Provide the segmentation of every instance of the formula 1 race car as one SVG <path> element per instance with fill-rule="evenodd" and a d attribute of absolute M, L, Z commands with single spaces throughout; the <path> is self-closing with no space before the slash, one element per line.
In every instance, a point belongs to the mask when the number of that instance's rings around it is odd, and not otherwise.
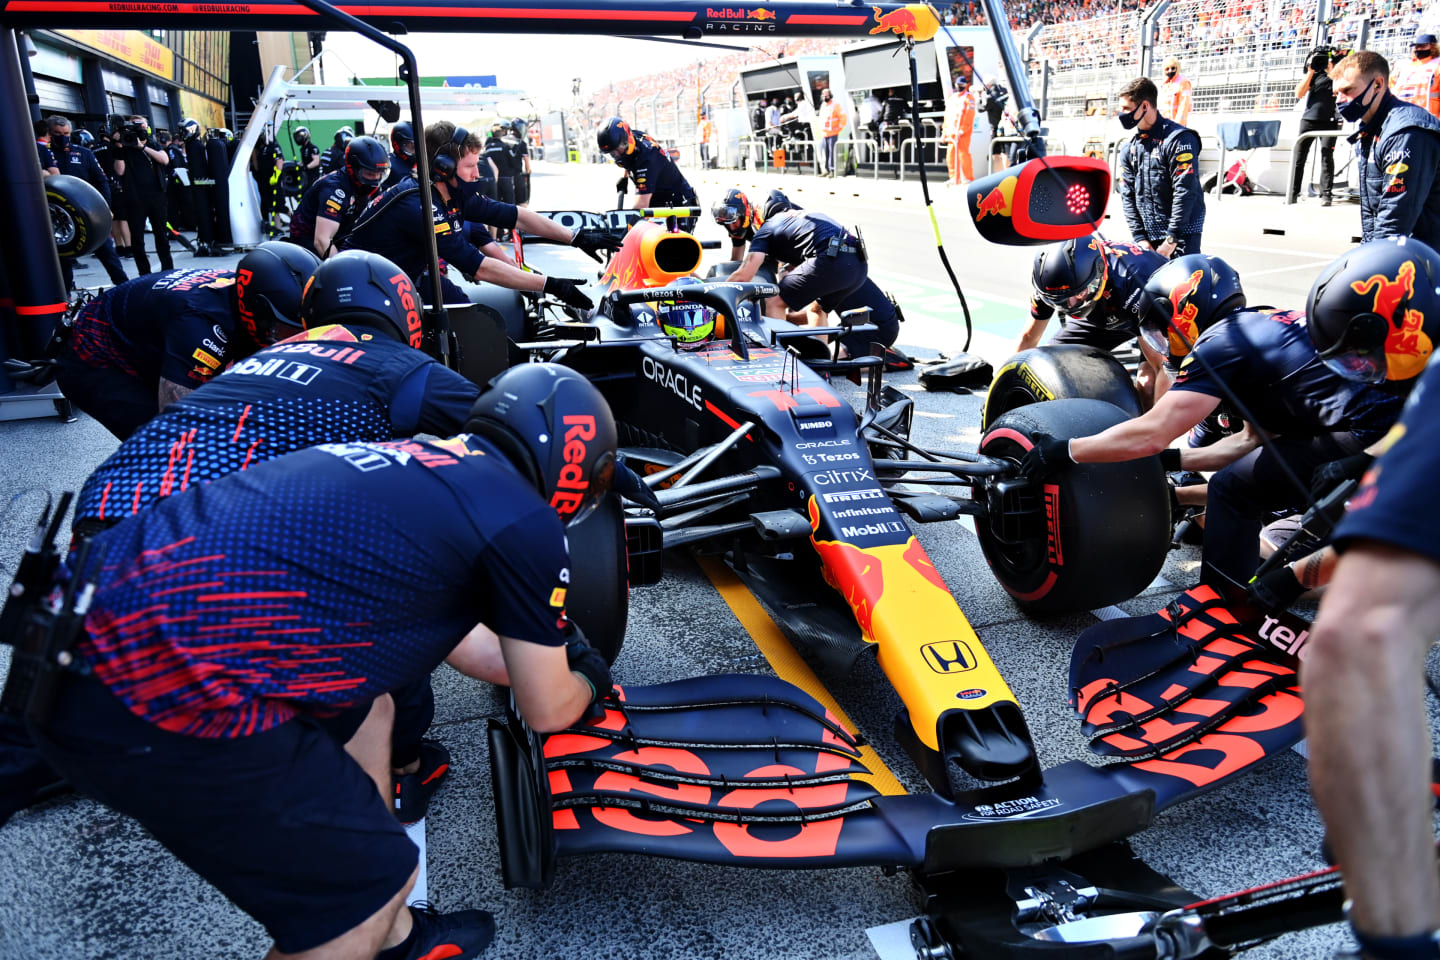
<path fill-rule="evenodd" d="M 1135 550 L 1133 518 L 1155 526 L 1159 557 L 1168 537 L 1168 507 L 1158 460 L 1080 468 L 1043 483 L 1023 476 L 1018 464 L 1037 431 L 1063 436 L 1104 429 L 1128 414 L 1103 400 L 1075 399 L 1019 407 L 992 422 L 978 454 L 923 449 L 908 439 L 914 401 L 882 383 L 881 355 L 841 359 L 816 341 L 865 331 L 863 314 L 830 328 L 798 328 L 764 319 L 757 302 L 778 292 L 773 283 L 676 283 L 698 271 L 702 247 L 672 223 L 688 208 L 637 221 L 601 278 L 594 315 L 542 322 L 532 312 L 517 351 L 580 369 L 604 391 L 615 413 L 627 462 L 645 476 L 659 510 L 628 509 L 631 579 L 647 577 L 660 550 L 700 543 L 723 552 L 729 565 L 791 635 L 827 662 L 843 664 L 872 649 L 904 705 L 896 734 L 936 792 L 886 796 L 859 740 L 823 704 L 781 679 L 752 676 L 699 677 L 648 687 L 617 687 L 598 713 L 567 731 L 541 738 L 514 716 L 491 722 L 490 743 L 504 878 L 510 886 L 545 887 L 559 857 L 602 852 L 637 852 L 730 865 L 809 868 L 866 864 L 908 868 L 935 898 L 929 921 L 915 928 L 917 951 L 1008 944 L 1004 955 L 1114 956 L 1077 947 L 1074 940 L 1157 944 L 1158 917 L 1196 900 L 1124 852 L 1122 838 L 1145 828 L 1155 813 L 1256 765 L 1301 736 L 1293 669 L 1266 661 L 1262 645 L 1218 626 L 1196 641 L 1192 623 L 1214 607 L 1204 596 L 1179 602 L 1153 635 L 1176 635 L 1177 652 L 1132 676 L 1108 669 L 1125 660 L 1078 656 L 1076 705 L 1107 752 L 1103 768 L 1075 761 L 1042 771 L 1020 708 L 909 525 L 971 516 L 1006 553 L 989 556 L 997 577 L 1035 602 L 1061 596 L 1070 608 L 1128 598 L 1145 587 L 1154 569 L 1121 571 L 1122 585 L 1073 594 L 1085 571 L 1117 566 L 1118 553 Z M 1227 651 L 1226 675 L 1263 677 L 1210 716 L 1189 716 L 1215 701 L 1203 677 L 1126 714 L 1164 677 L 1184 678 L 1192 641 Z M 653 312 L 665 301 L 705 305 L 716 312 L 714 339 L 683 346 L 664 334 Z M 861 378 L 866 397 L 859 413 L 833 390 L 825 375 Z M 1085 866 L 1104 896 L 1043 862 Z M 1038 566 L 1048 571 L 1033 590 L 1017 585 Z M 1106 635 L 1083 649 L 1102 649 L 1116 638 Z"/>

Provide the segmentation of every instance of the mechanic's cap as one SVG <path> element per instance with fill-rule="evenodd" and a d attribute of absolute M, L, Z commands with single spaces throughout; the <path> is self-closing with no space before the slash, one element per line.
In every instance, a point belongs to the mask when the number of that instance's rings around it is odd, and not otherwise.
<path fill-rule="evenodd" d="M 1427 32 L 1417 33 L 1412 42 L 1412 46 L 1427 45 L 1434 45 L 1437 41 L 1435 34 Z"/>
<path fill-rule="evenodd" d="M 801 209 L 798 205 L 794 204 L 783 192 L 777 189 L 772 189 L 767 196 L 761 212 L 761 221 L 768 221 L 781 212 Z"/>
<path fill-rule="evenodd" d="M 300 305 L 305 284 L 321 262 L 314 252 L 307 247 L 282 241 L 270 241 L 261 244 L 244 256 L 236 266 L 236 309 L 243 328 L 256 344 L 266 346 L 301 330 Z"/>
<path fill-rule="evenodd" d="M 408 121 L 401 121 L 392 126 L 390 136 L 392 148 L 396 154 L 413 160 L 416 155 L 416 143 L 413 125 Z"/>
<path fill-rule="evenodd" d="M 617 433 L 610 407 L 598 389 L 580 373 L 555 363 L 518 364 L 495 377 L 473 405 L 464 429 L 494 443 L 556 511 L 567 526 L 584 518 L 611 487 L 616 457 Z"/>
<path fill-rule="evenodd" d="M 1238 273 L 1224 259 L 1204 254 L 1192 254 L 1172 260 L 1155 271 L 1146 283 L 1147 310 L 1140 322 L 1140 332 L 1150 346 L 1176 361 L 1188 354 L 1197 338 L 1206 330 L 1235 311 L 1245 309 L 1246 299 Z"/>
<path fill-rule="evenodd" d="M 656 303 L 657 322 L 666 336 L 673 337 L 680 343 L 693 344 L 706 342 L 714 337 L 716 330 L 716 311 L 709 306 L 685 300 L 663 300 Z M 691 286 L 703 286 L 702 280 L 692 277 L 682 277 L 673 282 L 672 287 Z"/>
<path fill-rule="evenodd" d="M 1400 237 L 1372 241 L 1347 252 L 1327 267 L 1312 287 L 1307 300 L 1307 324 L 1313 344 L 1327 366 L 1348 379 L 1372 383 L 1412 380 L 1423 371 L 1440 331 L 1440 253 L 1416 239 Z"/>
<path fill-rule="evenodd" d="M 396 264 L 384 257 L 368 251 L 348 250 L 331 257 L 318 267 L 306 283 L 300 305 L 300 320 L 305 330 L 332 324 L 354 324 L 374 329 L 419 349 L 423 343 L 419 300 L 410 279 Z"/>
<path fill-rule="evenodd" d="M 339 128 L 334 135 L 334 144 L 338 146 L 343 144 L 354 138 L 355 134 L 353 128 L 347 125 Z"/>
<path fill-rule="evenodd" d="M 1068 240 L 1041 250 L 1035 257 L 1032 273 L 1032 283 L 1037 297 L 1063 315 L 1082 319 L 1090 314 L 1101 299 L 1108 281 L 1108 266 L 1101 238 L 1093 236 Z"/>
<path fill-rule="evenodd" d="M 362 136 L 351 139 L 346 146 L 344 157 L 344 165 L 350 179 L 357 189 L 374 190 L 384 181 L 389 170 L 389 153 L 381 142 L 371 136 Z"/>
<path fill-rule="evenodd" d="M 723 198 L 712 204 L 712 216 L 717 223 L 728 228 L 744 229 L 749 226 L 754 215 L 753 207 L 745 194 L 737 188 L 729 188 Z"/>
<path fill-rule="evenodd" d="M 633 132 L 629 124 L 619 117 L 611 117 L 602 123 L 597 130 L 597 146 L 601 152 L 617 160 L 621 157 L 632 153 L 636 146 Z"/>

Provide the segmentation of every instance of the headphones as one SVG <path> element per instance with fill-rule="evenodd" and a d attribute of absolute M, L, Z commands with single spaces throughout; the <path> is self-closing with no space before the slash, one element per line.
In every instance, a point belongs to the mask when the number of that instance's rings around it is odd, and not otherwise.
<path fill-rule="evenodd" d="M 447 180 L 456 175 L 458 163 L 458 155 L 465 141 L 469 137 L 469 133 L 464 127 L 455 126 L 451 142 L 440 148 L 431 164 L 431 179 L 435 181 Z"/>

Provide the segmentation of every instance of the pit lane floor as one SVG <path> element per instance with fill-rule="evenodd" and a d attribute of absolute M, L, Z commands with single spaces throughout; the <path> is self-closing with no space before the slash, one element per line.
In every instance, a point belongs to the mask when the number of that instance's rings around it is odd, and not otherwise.
<path fill-rule="evenodd" d="M 427 819 L 429 897 L 441 910 L 481 907 L 496 912 L 500 933 L 487 956 L 521 958 L 874 958 L 865 929 L 916 915 L 908 878 L 871 869 L 800 872 L 737 870 L 623 855 L 562 862 L 550 891 L 504 891 L 500 882 L 483 720 L 503 707 L 497 692 L 442 667 L 436 676 L 438 709 L 433 733 L 451 749 L 455 764 Z M 162 849 L 129 819 L 73 796 L 21 813 L 0 829 L 0 960 L 175 957 L 256 958 L 269 946 L 263 931 Z M 1319 867 L 1322 829 L 1308 796 L 1303 759 L 1289 752 L 1261 770 L 1163 814 L 1132 843 L 1149 864 L 1201 895 L 1213 895 Z M 1034 620 L 1023 616 L 987 571 L 974 534 L 959 522 L 916 527 L 917 534 L 1017 695 L 1046 766 L 1088 755 L 1065 701 L 1068 653 L 1079 632 L 1096 621 L 1090 614 Z M 799 203 L 862 226 L 872 254 L 871 275 L 900 296 L 908 318 L 899 342 L 919 357 L 960 348 L 963 329 L 918 202 L 918 186 L 788 176 L 766 180 L 716 171 L 694 178 L 706 205 L 730 184 L 782 184 Z M 693 559 L 674 553 L 660 585 L 633 591 L 628 641 L 614 669 L 618 680 L 634 686 L 704 673 L 769 673 L 770 665 Z M 1359 216 L 1355 207 L 1283 209 L 1267 199 L 1228 199 L 1210 209 L 1205 249 L 1233 259 L 1255 302 L 1298 307 L 1319 267 L 1346 246 Z M 960 193 L 938 192 L 942 230 L 977 319 L 975 349 L 997 363 L 1007 355 L 1023 321 L 1032 251 L 984 246 L 965 221 Z M 73 425 L 50 419 L 0 423 L 0 504 L 28 489 L 75 490 L 116 443 L 96 422 L 84 416 Z M 823 677 L 829 689 L 908 790 L 927 789 L 890 734 L 898 701 L 873 659 L 865 657 L 851 676 Z M 981 396 L 925 393 L 910 373 L 890 380 L 917 397 L 916 439 L 923 444 L 973 447 L 977 440 Z M 536 209 L 603 209 L 613 197 L 614 168 L 536 166 Z M 1338 926 L 1286 937 L 1250 955 L 1259 958 L 1328 958 L 1346 939 Z M 1198 548 L 1172 553 L 1161 582 L 1122 609 L 1148 614 L 1196 575 Z M 0 517 L 0 559 L 8 577 L 29 533 L 39 498 L 26 497 Z M 96 264 L 79 273 L 80 283 L 104 281 Z M 1287 236 L 1263 236 L 1262 226 L 1285 224 Z M 708 222 L 698 229 L 703 240 L 722 237 Z"/>

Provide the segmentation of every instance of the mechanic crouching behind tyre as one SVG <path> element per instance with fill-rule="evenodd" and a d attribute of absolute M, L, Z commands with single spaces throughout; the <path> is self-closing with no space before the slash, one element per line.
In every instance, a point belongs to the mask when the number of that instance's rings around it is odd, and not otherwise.
<path fill-rule="evenodd" d="M 1015 352 L 1036 347 L 1051 317 L 1059 313 L 1063 328 L 1049 341 L 1054 344 L 1084 344 L 1108 351 L 1138 338 L 1145 360 L 1139 372 L 1139 386 L 1147 406 L 1153 401 L 1155 385 L 1163 367 L 1164 354 L 1156 352 L 1139 334 L 1139 322 L 1150 299 L 1144 288 L 1151 275 L 1166 263 L 1163 257 L 1134 243 L 1107 241 L 1097 235 L 1065 241 L 1037 253 L 1031 278 L 1034 290 L 1030 303 L 1030 322 L 1023 331 Z"/>
<path fill-rule="evenodd" d="M 57 363 L 57 384 L 73 404 L 99 421 L 122 441 L 158 412 L 206 382 L 230 362 L 241 359 L 297 329 L 302 287 L 320 261 L 313 254 L 293 244 L 267 241 L 241 259 L 235 272 L 210 268 L 177 270 L 140 277 L 108 290 L 92 300 L 77 315 Z"/>
<path fill-rule="evenodd" d="M 1319 279 L 1310 293 L 1311 335 L 1325 362 L 1348 377 L 1399 386 L 1419 380 L 1401 419 L 1386 439 L 1334 533 L 1340 560 L 1311 630 L 1302 667 L 1311 786 L 1336 861 L 1343 871 L 1349 924 L 1365 957 L 1381 960 L 1440 957 L 1440 888 L 1437 878 L 1433 827 L 1432 746 L 1423 685 L 1428 655 L 1440 630 L 1440 539 L 1435 528 L 1435 477 L 1440 471 L 1440 367 L 1426 365 L 1440 331 L 1440 254 L 1413 239 L 1366 244 L 1342 256 Z"/>
<path fill-rule="evenodd" d="M 599 251 L 619 248 L 619 240 L 601 231 L 572 231 L 538 214 L 482 196 L 477 191 L 481 145 L 477 136 L 445 120 L 427 126 L 424 137 L 432 178 L 432 223 L 440 258 L 473 282 L 489 282 L 516 290 L 549 293 L 572 307 L 589 311 L 594 305 L 575 281 L 521 270 L 493 240 L 478 248 L 465 237 L 465 220 L 513 228 L 579 247 L 598 260 Z M 414 177 L 407 177 L 383 193 L 368 206 L 344 242 L 347 248 L 373 251 L 400 265 L 427 301 L 431 297 L 430 284 L 420 282 L 427 265 L 426 219 L 421 212 L 419 184 Z M 446 302 L 466 303 L 469 299 L 463 290 L 442 276 Z"/>
<path fill-rule="evenodd" d="M 461 429 L 480 390 L 469 381 L 408 345 L 411 316 L 395 286 L 408 282 L 398 268 L 375 255 L 354 250 L 322 263 L 305 285 L 298 315 L 304 331 L 233 365 L 206 384 L 164 408 L 129 437 L 87 479 L 77 499 L 72 528 L 77 541 L 144 512 L 171 495 L 314 444 L 386 441 L 421 433 L 448 437 Z M 418 821 L 444 777 L 450 758 L 442 745 L 422 738 L 434 714 L 429 678 L 397 693 L 392 752 L 396 778 L 395 809 L 402 822 Z M 47 783 L 31 773 L 26 781 L 6 779 L 0 786 L 0 820 L 30 804 Z M 13 729 L 0 734 L 0 770 L 35 769 L 34 750 L 24 751 Z M 467 673 L 504 683 L 503 667 L 496 656 L 487 674 L 485 662 L 474 662 Z"/>
<path fill-rule="evenodd" d="M 1248 309 L 1237 273 L 1221 259 L 1206 254 L 1178 258 L 1155 273 L 1146 286 L 1152 303 L 1140 330 L 1154 348 L 1167 350 L 1179 367 L 1174 386 L 1147 413 L 1093 436 L 1070 439 L 1040 437 L 1028 456 L 1030 469 L 1042 473 L 1074 463 L 1123 461 L 1160 454 L 1166 470 L 1218 470 L 1208 486 L 1202 581 L 1218 588 L 1249 582 L 1258 564 L 1262 517 L 1272 511 L 1305 506 L 1307 490 L 1295 489 L 1280 465 L 1281 456 L 1300 477 L 1307 478 L 1320 465 L 1359 453 L 1384 435 L 1399 415 L 1402 398 L 1379 387 L 1347 381 L 1326 366 L 1311 343 L 1302 312 L 1269 308 Z M 1204 447 L 1173 450 L 1168 446 L 1212 412 L 1224 396 L 1220 377 L 1274 440 L 1259 447 L 1252 428 Z"/>
<path fill-rule="evenodd" d="M 890 347 L 898 336 L 899 318 L 893 303 L 869 278 L 864 243 L 829 216 L 797 209 L 780 191 L 772 191 L 762 211 L 763 224 L 750 240 L 749 251 L 741 265 L 728 279 L 734 282 L 750 282 L 769 256 L 790 268 L 779 282 L 780 295 L 765 301 L 765 316 L 807 326 L 827 326 L 829 314 L 869 306 L 870 316 L 862 321 L 877 326 L 875 333 L 850 334 L 841 339 L 841 356 L 866 356 L 873 341 Z"/>
<path fill-rule="evenodd" d="M 562 730 L 613 689 L 607 665 L 566 618 L 563 605 L 570 576 L 564 526 L 588 513 L 611 483 L 616 433 L 609 409 L 596 388 L 574 371 L 538 363 L 507 370 L 478 398 L 462 434 L 447 440 L 324 445 L 299 451 L 175 495 L 92 539 L 84 575 L 98 587 L 73 651 L 87 674 L 65 674 L 49 710 L 31 717 L 30 728 L 43 757 L 82 792 L 136 819 L 168 849 L 266 928 L 277 954 L 313 957 L 474 958 L 488 945 L 495 929 L 491 914 L 472 909 L 444 915 L 404 905 L 416 878 L 418 853 L 391 810 L 392 694 L 428 676 L 482 622 L 496 633 L 517 710 L 537 732 Z M 223 603 L 205 584 L 223 576 Z M 159 602 L 167 616 L 142 616 Z"/>

